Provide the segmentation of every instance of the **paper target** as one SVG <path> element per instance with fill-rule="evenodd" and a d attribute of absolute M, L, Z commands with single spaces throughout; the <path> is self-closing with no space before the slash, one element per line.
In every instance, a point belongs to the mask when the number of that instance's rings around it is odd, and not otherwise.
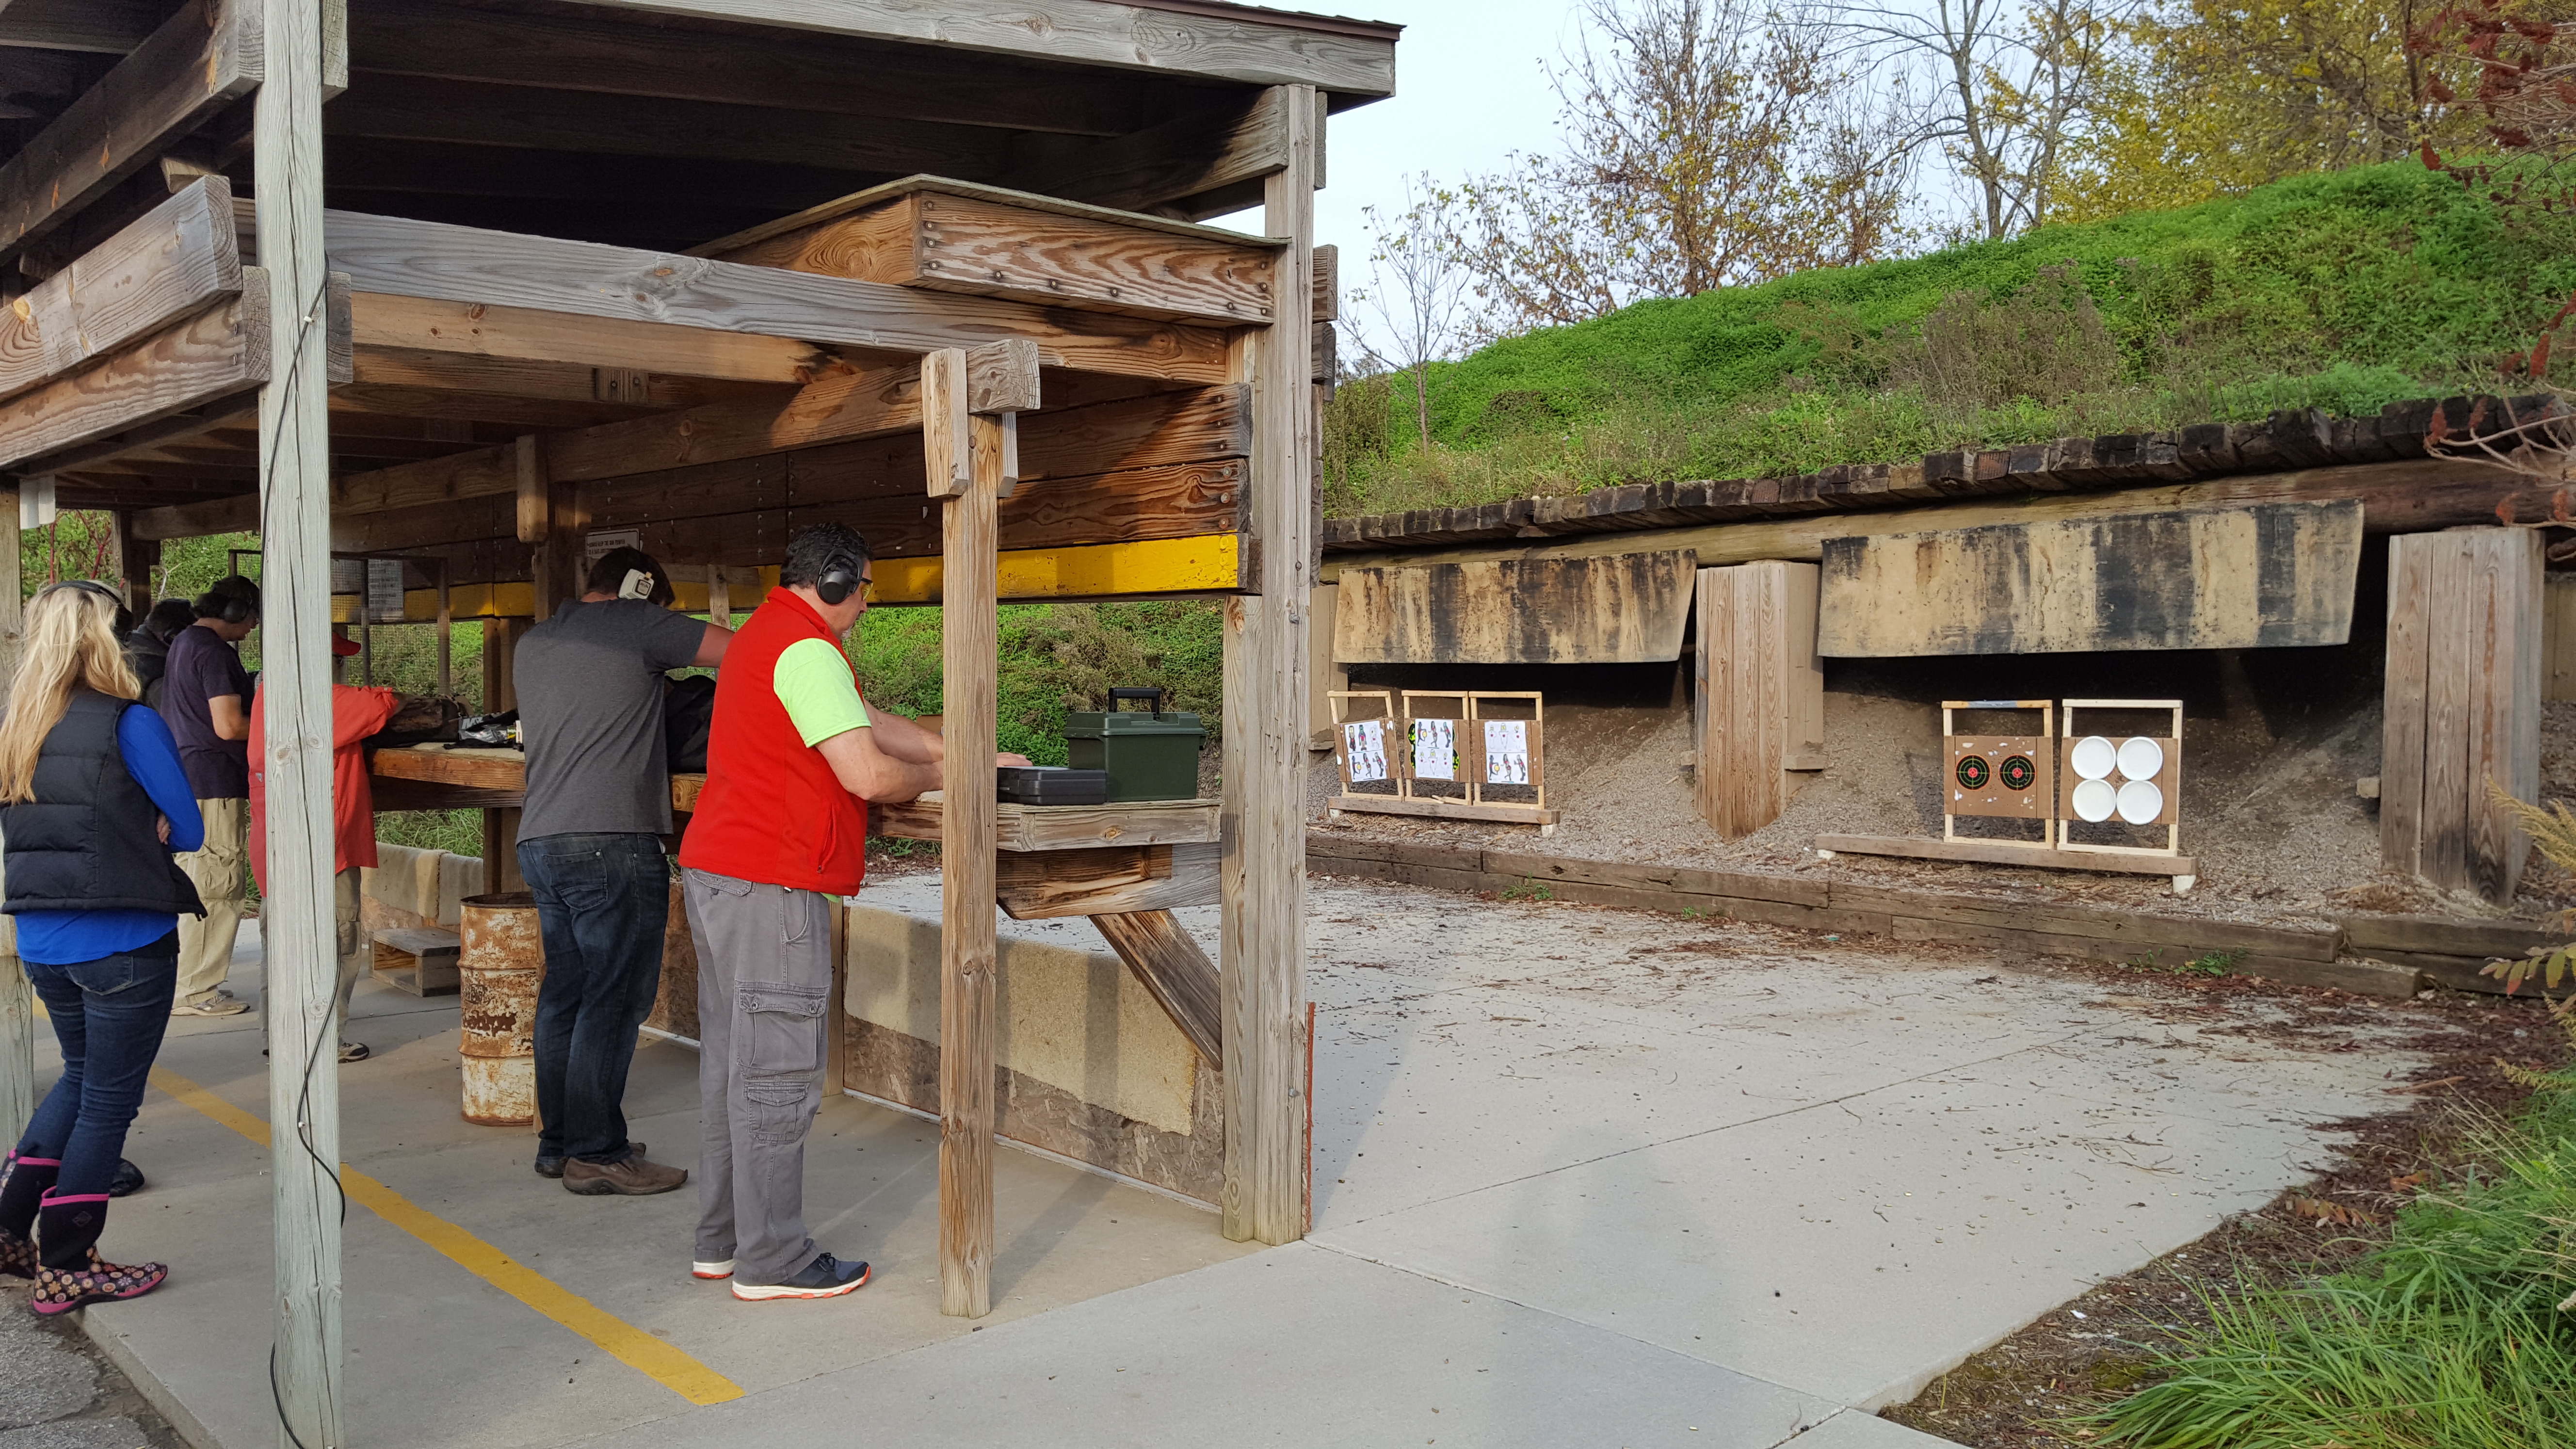
<path fill-rule="evenodd" d="M 2029 755 L 2014 754 L 2003 758 L 1996 775 L 2006 790 L 2017 792 L 2028 791 L 2036 782 L 2037 772 L 2035 763 Z"/>
<path fill-rule="evenodd" d="M 1979 791 L 1984 789 L 1990 779 L 1988 761 L 1981 755 L 1970 755 L 1959 759 L 1954 773 L 1961 788 L 1970 791 Z"/>

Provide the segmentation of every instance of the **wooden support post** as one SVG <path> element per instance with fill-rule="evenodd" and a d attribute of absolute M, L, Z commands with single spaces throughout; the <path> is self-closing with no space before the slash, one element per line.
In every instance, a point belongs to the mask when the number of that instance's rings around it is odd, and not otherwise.
<path fill-rule="evenodd" d="M 1772 560 L 1697 571 L 1698 636 L 1692 664 L 1697 741 L 1696 802 L 1699 813 L 1726 839 L 1737 839 L 1772 822 L 1813 770 L 1822 769 L 1822 678 L 1816 648 L 1819 595 L 1818 565 Z"/>
<path fill-rule="evenodd" d="M 333 860 L 328 397 L 331 329 L 322 219 L 322 92 L 324 43 L 320 0 L 265 0 L 266 77 L 255 100 L 255 155 L 272 349 L 260 398 L 259 461 L 265 485 L 262 508 L 268 858 L 262 925 L 266 951 L 276 1316 L 274 1374 L 283 1434 L 306 1446 L 345 1444 L 341 1304 L 342 1195 L 336 1179 L 340 1155 Z"/>
<path fill-rule="evenodd" d="M 995 1115 L 995 918 L 997 679 L 997 510 L 1003 441 L 1000 421 L 968 413 L 965 352 L 952 349 L 924 357 L 922 379 L 926 474 L 932 496 L 942 498 L 943 731 L 941 1052 L 940 1259 L 943 1313 L 978 1318 L 990 1311 L 990 1274 L 994 1242 L 992 1162 Z"/>
<path fill-rule="evenodd" d="M 485 714 L 515 709 L 514 661 L 516 641 L 531 626 L 529 619 L 485 619 L 482 664 Z M 483 810 L 484 891 L 488 893 L 517 892 L 525 888 L 517 866 L 515 850 L 521 811 L 516 808 Z"/>
<path fill-rule="evenodd" d="M 2499 904 L 2513 896 L 2529 851 L 2530 840 L 2488 796 L 2490 781 L 2523 801 L 2536 801 L 2539 790 L 2539 720 L 2542 691 L 2543 542 L 2534 530 L 2476 527 L 2392 538 L 2380 804 L 2383 863 L 2447 888 L 2473 890 Z"/>
<path fill-rule="evenodd" d="M 1223 1229 L 1229 1239 L 1284 1243 L 1304 1236 L 1306 1218 L 1304 1161 L 1304 772 L 1308 764 L 1307 636 L 1312 574 L 1314 420 L 1308 328 L 1299 322 L 1312 308 L 1312 204 L 1318 135 L 1312 88 L 1285 86 L 1286 165 L 1265 180 L 1264 231 L 1287 242 L 1272 277 L 1274 326 L 1238 335 L 1232 358 L 1238 378 L 1255 386 L 1249 520 L 1259 590 L 1228 599 L 1224 664 L 1222 911 L 1223 1069 L 1226 1121 Z"/>
<path fill-rule="evenodd" d="M 452 604 L 449 565 L 445 557 L 431 560 L 436 580 L 436 692 L 441 698 L 453 694 L 452 639 Z"/>
<path fill-rule="evenodd" d="M 34 1107 L 34 997 L 15 950 L 14 918 L 0 918 L 0 1140 L 14 1145 L 27 1126 Z M 13 530 L 11 546 L 0 550 L 0 683 L 13 684 L 22 638 L 23 609 L 20 550 Z M 20 501 L 15 480 L 0 479 L 0 516 L 15 522 Z"/>
<path fill-rule="evenodd" d="M 717 627 L 731 629 L 732 623 L 729 583 L 726 566 L 712 563 L 707 565 L 709 608 L 709 621 Z"/>
<path fill-rule="evenodd" d="M 137 536 L 135 530 L 136 512 L 119 508 L 113 511 L 115 574 L 121 581 L 123 594 L 138 623 L 154 603 L 152 571 L 160 559 L 160 543 Z"/>

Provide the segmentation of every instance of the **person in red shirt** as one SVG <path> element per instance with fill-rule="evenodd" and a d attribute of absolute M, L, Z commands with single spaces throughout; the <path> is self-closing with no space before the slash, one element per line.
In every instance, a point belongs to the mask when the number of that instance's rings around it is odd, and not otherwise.
<path fill-rule="evenodd" d="M 338 1004 L 340 1023 L 345 1028 L 352 991 L 364 967 L 367 943 L 360 927 L 360 871 L 378 865 L 371 790 L 362 741 L 384 729 L 400 707 L 400 697 L 390 688 L 349 686 L 332 684 L 335 911 L 339 965 Z M 264 896 L 266 889 L 264 682 L 255 690 L 249 727 L 249 830 L 251 865 Z M 342 1036 L 337 1059 L 345 1063 L 366 1059 L 369 1048 Z M 334 631 L 334 661 L 360 653 L 360 645 Z"/>

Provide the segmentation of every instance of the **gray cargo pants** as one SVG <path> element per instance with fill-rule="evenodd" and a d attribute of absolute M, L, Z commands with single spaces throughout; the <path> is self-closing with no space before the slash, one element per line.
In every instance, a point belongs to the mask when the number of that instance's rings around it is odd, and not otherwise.
<path fill-rule="evenodd" d="M 702 1150 L 699 1181 L 702 1212 L 694 1254 L 700 1262 L 735 1261 L 737 1282 L 763 1284 L 781 1282 L 806 1266 L 817 1253 L 803 1216 L 804 1143 L 821 1098 L 832 965 L 829 957 L 831 896 L 729 877 L 694 868 L 683 871 L 685 909 L 699 959 L 698 996 L 701 1044 Z"/>

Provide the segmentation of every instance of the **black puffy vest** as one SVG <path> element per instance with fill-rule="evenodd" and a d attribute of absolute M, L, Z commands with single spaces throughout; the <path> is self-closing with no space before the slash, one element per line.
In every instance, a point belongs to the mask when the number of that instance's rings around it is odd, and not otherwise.
<path fill-rule="evenodd" d="M 34 801 L 0 807 L 0 837 L 4 837 L 6 899 L 0 912 L 121 909 L 204 916 L 199 893 L 157 837 L 158 808 L 129 772 L 115 736 L 119 721 L 132 702 L 81 689 L 72 695 L 66 714 L 43 741 L 34 773 Z"/>

